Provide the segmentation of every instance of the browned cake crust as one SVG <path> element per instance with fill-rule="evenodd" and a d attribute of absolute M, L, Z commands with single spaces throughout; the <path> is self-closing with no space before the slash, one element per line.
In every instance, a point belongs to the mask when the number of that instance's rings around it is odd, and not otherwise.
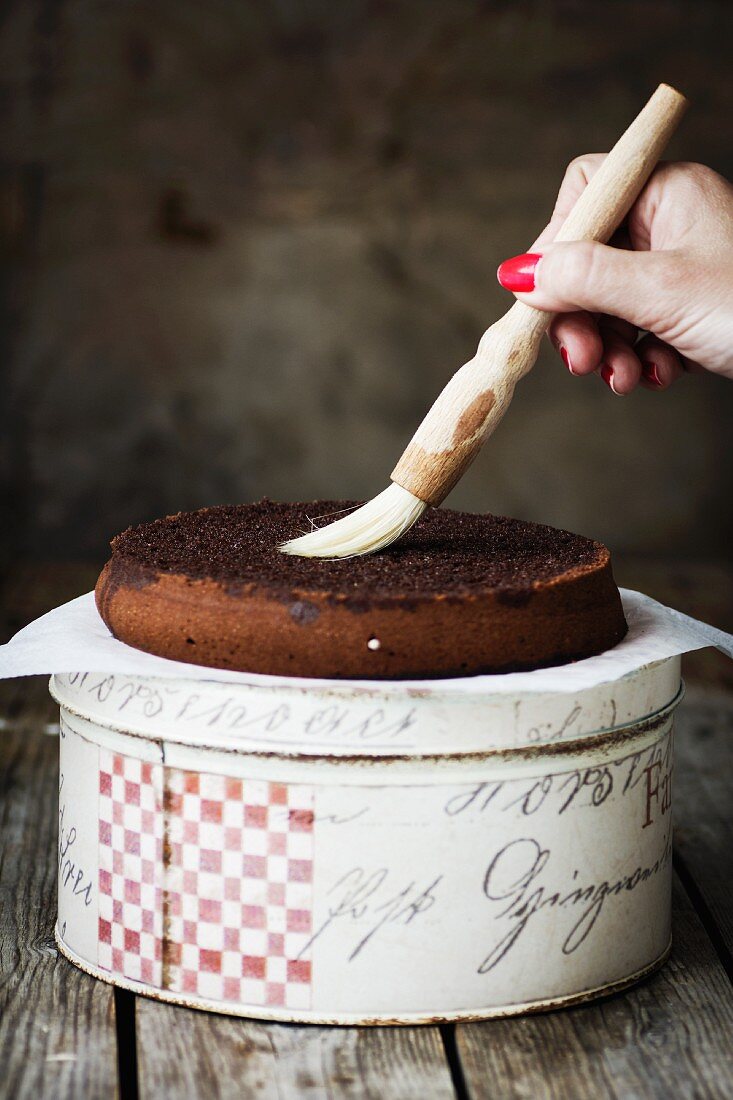
<path fill-rule="evenodd" d="M 261 503 L 209 508 L 130 528 L 112 541 L 112 555 L 96 585 L 97 607 L 114 636 L 135 647 L 168 658 L 205 666 L 281 675 L 336 678 L 416 678 L 510 671 L 555 665 L 597 654 L 617 644 L 627 628 L 607 549 L 600 543 L 550 527 L 499 517 L 431 508 L 401 541 L 379 554 L 345 560 L 307 559 L 283 555 L 277 548 L 282 541 L 310 528 L 311 521 L 351 506 L 351 502 Z"/>

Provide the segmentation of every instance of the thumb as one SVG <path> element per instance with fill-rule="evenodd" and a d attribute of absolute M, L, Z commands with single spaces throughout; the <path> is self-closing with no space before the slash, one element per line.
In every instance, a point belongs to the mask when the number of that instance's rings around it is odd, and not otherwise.
<path fill-rule="evenodd" d="M 514 257 L 501 264 L 496 274 L 502 286 L 515 293 L 519 299 L 538 309 L 556 312 L 571 312 L 581 310 L 604 313 L 625 319 L 640 328 L 655 330 L 660 319 L 674 312 L 680 292 L 678 259 L 673 252 L 636 252 L 614 248 L 589 241 L 548 243 L 541 252 Z"/>

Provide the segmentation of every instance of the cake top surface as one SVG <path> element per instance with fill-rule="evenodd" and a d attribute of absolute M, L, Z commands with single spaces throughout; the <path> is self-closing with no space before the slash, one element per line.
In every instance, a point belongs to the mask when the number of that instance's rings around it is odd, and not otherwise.
<path fill-rule="evenodd" d="M 452 595 L 491 588 L 516 592 L 529 591 L 536 582 L 546 582 L 567 572 L 596 566 L 608 553 L 598 542 L 552 527 L 503 517 L 429 508 L 413 528 L 396 543 L 374 555 L 335 560 L 299 558 L 281 553 L 278 546 L 289 538 L 331 521 L 337 512 L 359 506 L 356 502 L 336 501 L 286 503 L 263 500 L 254 504 L 218 506 L 172 516 L 127 529 L 112 541 L 113 561 L 121 568 L 127 562 L 132 568 L 131 580 L 152 580 L 151 573 L 182 575 L 193 580 L 210 579 L 233 591 L 253 587 L 277 593 L 320 592 L 354 598 L 360 595 L 376 598 Z"/>

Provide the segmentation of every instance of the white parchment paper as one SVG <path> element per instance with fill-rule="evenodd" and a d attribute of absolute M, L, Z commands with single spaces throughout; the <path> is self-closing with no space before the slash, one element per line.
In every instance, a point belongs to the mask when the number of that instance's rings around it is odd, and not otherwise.
<path fill-rule="evenodd" d="M 20 630 L 8 643 L 0 647 L 0 678 L 67 672 L 98 672 L 270 686 L 286 683 L 292 686 L 344 687 L 344 681 L 278 677 L 213 669 L 152 656 L 114 639 L 98 613 L 91 592 L 55 609 Z M 573 692 L 617 679 L 649 663 L 706 647 L 716 647 L 733 659 L 733 636 L 667 607 L 639 592 L 620 590 L 630 631 L 621 643 L 603 654 L 567 665 L 527 672 L 423 681 L 348 681 L 365 687 L 399 693 L 414 687 L 459 693 L 473 693 L 479 690 L 495 693 L 538 692 Z"/>

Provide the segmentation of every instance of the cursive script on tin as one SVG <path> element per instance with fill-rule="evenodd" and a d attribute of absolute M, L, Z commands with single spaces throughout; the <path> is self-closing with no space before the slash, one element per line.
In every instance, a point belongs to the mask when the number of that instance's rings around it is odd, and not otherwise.
<path fill-rule="evenodd" d="M 488 812 L 512 813 L 531 818 L 540 811 L 560 816 L 573 809 L 601 807 L 612 794 L 625 798 L 641 790 L 645 796 L 645 822 L 650 825 L 655 802 L 660 802 L 665 813 L 668 808 L 668 777 L 671 771 L 672 739 L 668 736 L 663 741 L 643 750 L 631 753 L 621 759 L 570 771 L 533 777 L 523 784 L 512 781 L 487 781 L 459 787 L 443 804 L 443 811 L 449 818 L 471 813 L 483 815 Z"/>
<path fill-rule="evenodd" d="M 407 926 L 434 906 L 437 900 L 436 892 L 443 878 L 439 873 L 425 886 L 414 881 L 404 884 L 395 884 L 395 874 L 383 866 L 370 872 L 361 867 L 352 867 L 328 891 L 326 895 L 332 899 L 328 907 L 328 914 L 304 946 L 298 957 L 302 957 L 336 923 L 353 923 L 357 930 L 346 960 L 354 960 L 386 925 L 394 924 Z"/>
<path fill-rule="evenodd" d="M 372 749 L 398 747 L 405 752 L 415 748 L 412 732 L 419 722 L 419 712 L 414 702 L 407 702 L 397 711 L 392 703 L 389 716 L 381 704 L 361 694 L 352 699 L 324 703 L 315 695 L 299 692 L 294 703 L 252 697 L 243 703 L 241 693 L 223 695 L 220 690 L 208 691 L 205 682 L 195 689 L 117 674 L 79 673 L 57 674 L 56 679 L 71 693 L 101 705 L 108 714 L 133 721 L 137 718 L 175 723 L 180 727 L 202 725 L 216 733 L 246 733 L 283 745 L 337 740 L 339 745 L 368 743 Z M 519 738 L 529 744 L 550 743 L 574 737 L 583 722 L 583 708 L 574 701 L 560 718 L 534 725 Z M 604 723 L 610 727 L 616 723 L 616 704 L 612 702 Z M 515 723 L 520 727 L 518 703 L 515 708 Z M 443 735 L 450 736 L 450 728 L 444 728 Z"/>
<path fill-rule="evenodd" d="M 77 825 L 69 823 L 69 811 L 63 796 L 65 781 L 65 775 L 61 772 L 59 781 L 58 871 L 60 887 L 66 890 L 85 907 L 92 905 L 93 884 L 89 872 L 77 864 L 75 856 L 75 847 L 78 837 Z"/>
<path fill-rule="evenodd" d="M 668 824 L 665 832 L 662 849 L 654 860 L 644 865 L 638 864 L 611 880 L 576 883 L 578 872 L 574 873 L 572 887 L 561 887 L 552 881 L 552 852 L 535 837 L 522 837 L 511 841 L 497 851 L 487 866 L 483 882 L 483 893 L 494 908 L 493 919 L 501 928 L 500 934 L 476 969 L 479 974 L 489 973 L 513 950 L 530 925 L 535 924 L 542 915 L 559 911 L 570 913 L 569 926 L 562 945 L 562 953 L 569 956 L 584 943 L 596 925 L 609 899 L 632 891 L 669 868 L 672 854 L 671 829 Z"/>
<path fill-rule="evenodd" d="M 241 702 L 241 696 L 228 695 L 214 699 L 203 690 L 191 691 L 174 686 L 158 686 L 115 674 L 72 673 L 58 676 L 74 692 L 104 706 L 107 713 L 132 720 L 137 717 L 174 722 L 179 726 L 203 725 L 214 732 L 248 732 L 259 737 L 268 737 L 280 744 L 301 744 L 303 739 L 313 741 L 335 739 L 341 744 L 346 742 L 369 743 L 373 748 L 398 744 L 405 750 L 412 748 L 410 732 L 418 720 L 415 705 L 406 705 L 396 716 L 387 714 L 381 705 L 358 700 L 355 704 L 341 703 L 320 704 L 305 711 L 302 698 L 296 707 L 287 702 Z"/>

